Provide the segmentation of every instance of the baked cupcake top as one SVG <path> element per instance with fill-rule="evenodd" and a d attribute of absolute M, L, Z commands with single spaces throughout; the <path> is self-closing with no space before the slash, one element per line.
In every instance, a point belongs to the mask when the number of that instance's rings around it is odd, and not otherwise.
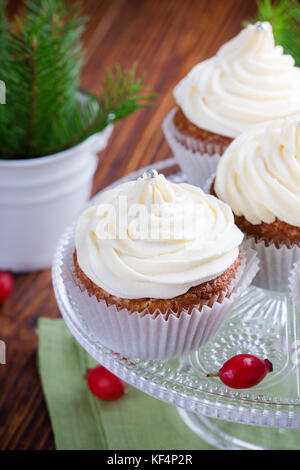
<path fill-rule="evenodd" d="M 244 216 L 251 224 L 272 223 L 277 219 L 300 228 L 300 124 L 296 118 L 287 118 L 256 126 L 239 136 L 228 148 L 220 160 L 217 169 L 214 189 L 219 198 L 228 203 L 237 216 Z"/>
<path fill-rule="evenodd" d="M 222 46 L 215 56 L 196 65 L 190 72 L 177 86 L 174 91 L 175 100 L 189 120 L 198 127 L 223 136 L 234 138 L 253 125 L 266 121 L 293 115 L 300 112 L 300 69 L 294 65 L 294 59 L 289 55 L 284 55 L 282 46 L 275 46 L 271 25 L 267 21 L 253 25 L 249 25 L 230 41 Z"/>
<path fill-rule="evenodd" d="M 130 299 L 147 298 L 169 299 L 185 293 L 192 287 L 213 279 L 222 274 L 238 257 L 243 235 L 234 223 L 234 219 L 230 207 L 214 197 L 206 194 L 200 189 L 188 184 L 175 184 L 167 181 L 163 175 L 158 175 L 155 170 L 151 170 L 135 181 L 122 184 L 101 194 L 95 204 L 89 208 L 78 218 L 75 234 L 75 241 L 78 264 L 87 277 L 98 286 L 116 297 Z"/>

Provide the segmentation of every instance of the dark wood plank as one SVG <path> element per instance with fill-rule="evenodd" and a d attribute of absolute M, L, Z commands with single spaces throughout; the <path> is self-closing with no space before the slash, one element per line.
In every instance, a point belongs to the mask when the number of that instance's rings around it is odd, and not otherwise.
<path fill-rule="evenodd" d="M 160 94 L 153 108 L 140 111 L 117 124 L 108 147 L 99 157 L 99 165 L 93 188 L 94 193 L 116 179 L 140 167 L 171 156 L 170 151 L 164 139 L 161 128 L 162 120 L 173 105 L 172 90 L 179 79 L 185 75 L 194 64 L 214 54 L 219 46 L 238 32 L 242 20 L 255 12 L 254 0 L 154 0 L 88 0 L 83 3 L 83 12 L 91 17 L 83 39 L 86 53 L 86 61 L 82 76 L 82 86 L 99 93 L 106 68 L 118 62 L 124 67 L 130 67 L 134 61 L 138 61 L 138 70 L 146 72 L 146 83 Z M 56 318 L 59 314 L 52 289 L 50 270 L 42 272 L 15 276 L 15 288 L 11 297 L 0 309 L 0 338 L 7 343 L 7 364 L 0 367 L 0 449 L 54 449 L 54 442 L 50 422 L 42 393 L 36 365 L 36 353 L 37 343 L 36 328 L 37 318 L 41 316 Z M 9 1 L 9 11 L 12 15 L 22 2 Z"/>

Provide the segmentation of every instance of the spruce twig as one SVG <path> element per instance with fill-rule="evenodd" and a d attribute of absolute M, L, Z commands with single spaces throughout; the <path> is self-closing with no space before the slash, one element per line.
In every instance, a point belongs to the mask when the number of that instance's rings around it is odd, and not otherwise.
<path fill-rule="evenodd" d="M 56 153 L 79 143 L 91 135 L 104 129 L 110 122 L 114 122 L 139 109 L 149 105 L 155 95 L 145 92 L 141 77 L 135 78 L 135 67 L 125 72 L 117 65 L 113 71 L 108 71 L 103 86 L 103 92 L 101 98 L 86 92 L 87 97 L 83 102 L 78 100 L 79 90 L 79 77 L 82 66 L 82 51 L 80 38 L 87 20 L 80 16 L 79 3 L 60 0 L 28 0 L 22 18 L 16 17 L 14 24 L 8 24 L 5 15 L 5 1 L 0 0 L 0 54 L 1 66 L 0 79 L 6 83 L 6 105 L 0 105 L 0 131 L 1 143 L 0 158 L 31 158 Z"/>
<path fill-rule="evenodd" d="M 70 139 L 66 141 L 60 150 L 72 147 L 87 138 L 91 135 L 102 130 L 109 124 L 117 121 L 139 109 L 151 106 L 151 101 L 157 96 L 156 93 L 145 93 L 147 88 L 142 85 L 143 77 L 135 78 L 136 64 L 129 70 L 122 72 L 121 67 L 118 63 L 113 71 L 108 70 L 103 85 L 102 97 L 98 98 L 94 95 L 90 95 L 86 106 L 83 113 L 80 107 L 76 110 L 74 118 L 79 124 L 78 134 L 73 135 Z M 90 124 L 84 127 L 80 126 L 82 121 L 90 121 Z M 92 108 L 88 111 L 89 117 L 86 117 L 86 111 L 89 107 Z M 95 105 L 98 111 L 95 114 Z"/>

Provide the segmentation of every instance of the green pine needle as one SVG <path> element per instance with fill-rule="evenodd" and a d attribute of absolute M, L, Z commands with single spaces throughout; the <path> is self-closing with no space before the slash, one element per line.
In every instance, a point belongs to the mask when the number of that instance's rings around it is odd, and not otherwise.
<path fill-rule="evenodd" d="M 135 66 L 124 73 L 118 64 L 113 71 L 107 71 L 107 76 L 103 84 L 103 92 L 101 98 L 87 92 L 81 93 L 78 88 L 79 77 L 82 66 L 82 50 L 80 40 L 86 21 L 80 14 L 79 3 L 60 0 L 31 0 L 26 3 L 26 10 L 22 17 L 15 20 L 15 25 L 8 24 L 4 13 L 5 2 L 0 0 L 0 52 L 1 68 L 0 79 L 4 81 L 6 86 L 6 105 L 0 105 L 0 131 L 1 143 L 0 158 L 31 158 L 55 153 L 80 143 L 89 136 L 104 129 L 111 122 L 116 121 L 141 108 L 149 105 L 155 94 L 146 93 L 142 83 L 142 78 L 135 78 Z"/>
<path fill-rule="evenodd" d="M 102 130 L 109 124 L 119 120 L 139 109 L 151 106 L 151 102 L 157 95 L 154 93 L 146 93 L 147 88 L 142 85 L 142 77 L 135 78 L 136 65 L 123 73 L 121 67 L 118 63 L 113 71 L 107 69 L 106 78 L 103 83 L 103 87 L 102 98 L 97 98 L 94 94 L 83 92 L 82 97 L 84 101 L 83 105 L 79 104 L 73 115 L 72 124 L 73 128 L 78 127 L 77 132 L 70 135 L 68 129 L 64 129 L 65 135 L 69 134 L 69 138 L 66 138 L 60 150 L 68 148 L 79 143 L 91 135 Z M 82 123 L 90 123 L 83 127 Z"/>
<path fill-rule="evenodd" d="M 300 6 L 298 0 L 279 0 L 275 1 L 269 0 L 257 0 L 257 7 L 258 11 L 256 17 L 250 22 L 265 21 L 270 22 L 272 26 L 276 44 L 282 46 L 286 54 L 292 55 L 295 60 L 296 65 L 300 67 Z"/>

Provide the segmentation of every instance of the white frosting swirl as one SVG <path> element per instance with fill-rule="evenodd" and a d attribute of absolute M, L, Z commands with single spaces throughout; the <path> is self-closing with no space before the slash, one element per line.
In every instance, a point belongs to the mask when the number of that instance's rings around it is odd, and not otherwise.
<path fill-rule="evenodd" d="M 220 48 L 216 56 L 198 64 L 190 72 L 177 86 L 174 91 L 174 96 L 177 103 L 182 109 L 187 118 L 197 126 L 217 134 L 234 138 L 253 125 L 266 121 L 293 115 L 300 112 L 300 68 L 294 66 L 294 59 L 289 55 L 284 55 L 282 46 L 275 46 L 271 25 L 267 22 L 254 25 L 249 25 L 234 38 Z"/>
<path fill-rule="evenodd" d="M 75 241 L 79 266 L 94 283 L 116 297 L 133 299 L 146 297 L 168 299 L 185 293 L 192 287 L 215 278 L 223 273 L 237 258 L 243 235 L 234 223 L 233 215 L 229 206 L 212 196 L 206 194 L 199 188 L 186 184 L 175 184 L 167 181 L 163 175 L 152 174 L 153 178 L 146 174 L 136 181 L 124 183 L 113 189 L 102 193 L 94 206 L 90 207 L 80 216 L 76 226 Z M 108 214 L 111 208 L 116 215 L 115 219 Z"/>
<path fill-rule="evenodd" d="M 228 203 L 236 215 L 243 215 L 251 224 L 272 223 L 276 218 L 291 225 L 300 227 L 300 124 L 294 117 L 280 120 L 256 126 L 239 136 L 228 148 L 221 158 L 217 168 L 215 187 L 216 194 L 224 201 Z"/>

